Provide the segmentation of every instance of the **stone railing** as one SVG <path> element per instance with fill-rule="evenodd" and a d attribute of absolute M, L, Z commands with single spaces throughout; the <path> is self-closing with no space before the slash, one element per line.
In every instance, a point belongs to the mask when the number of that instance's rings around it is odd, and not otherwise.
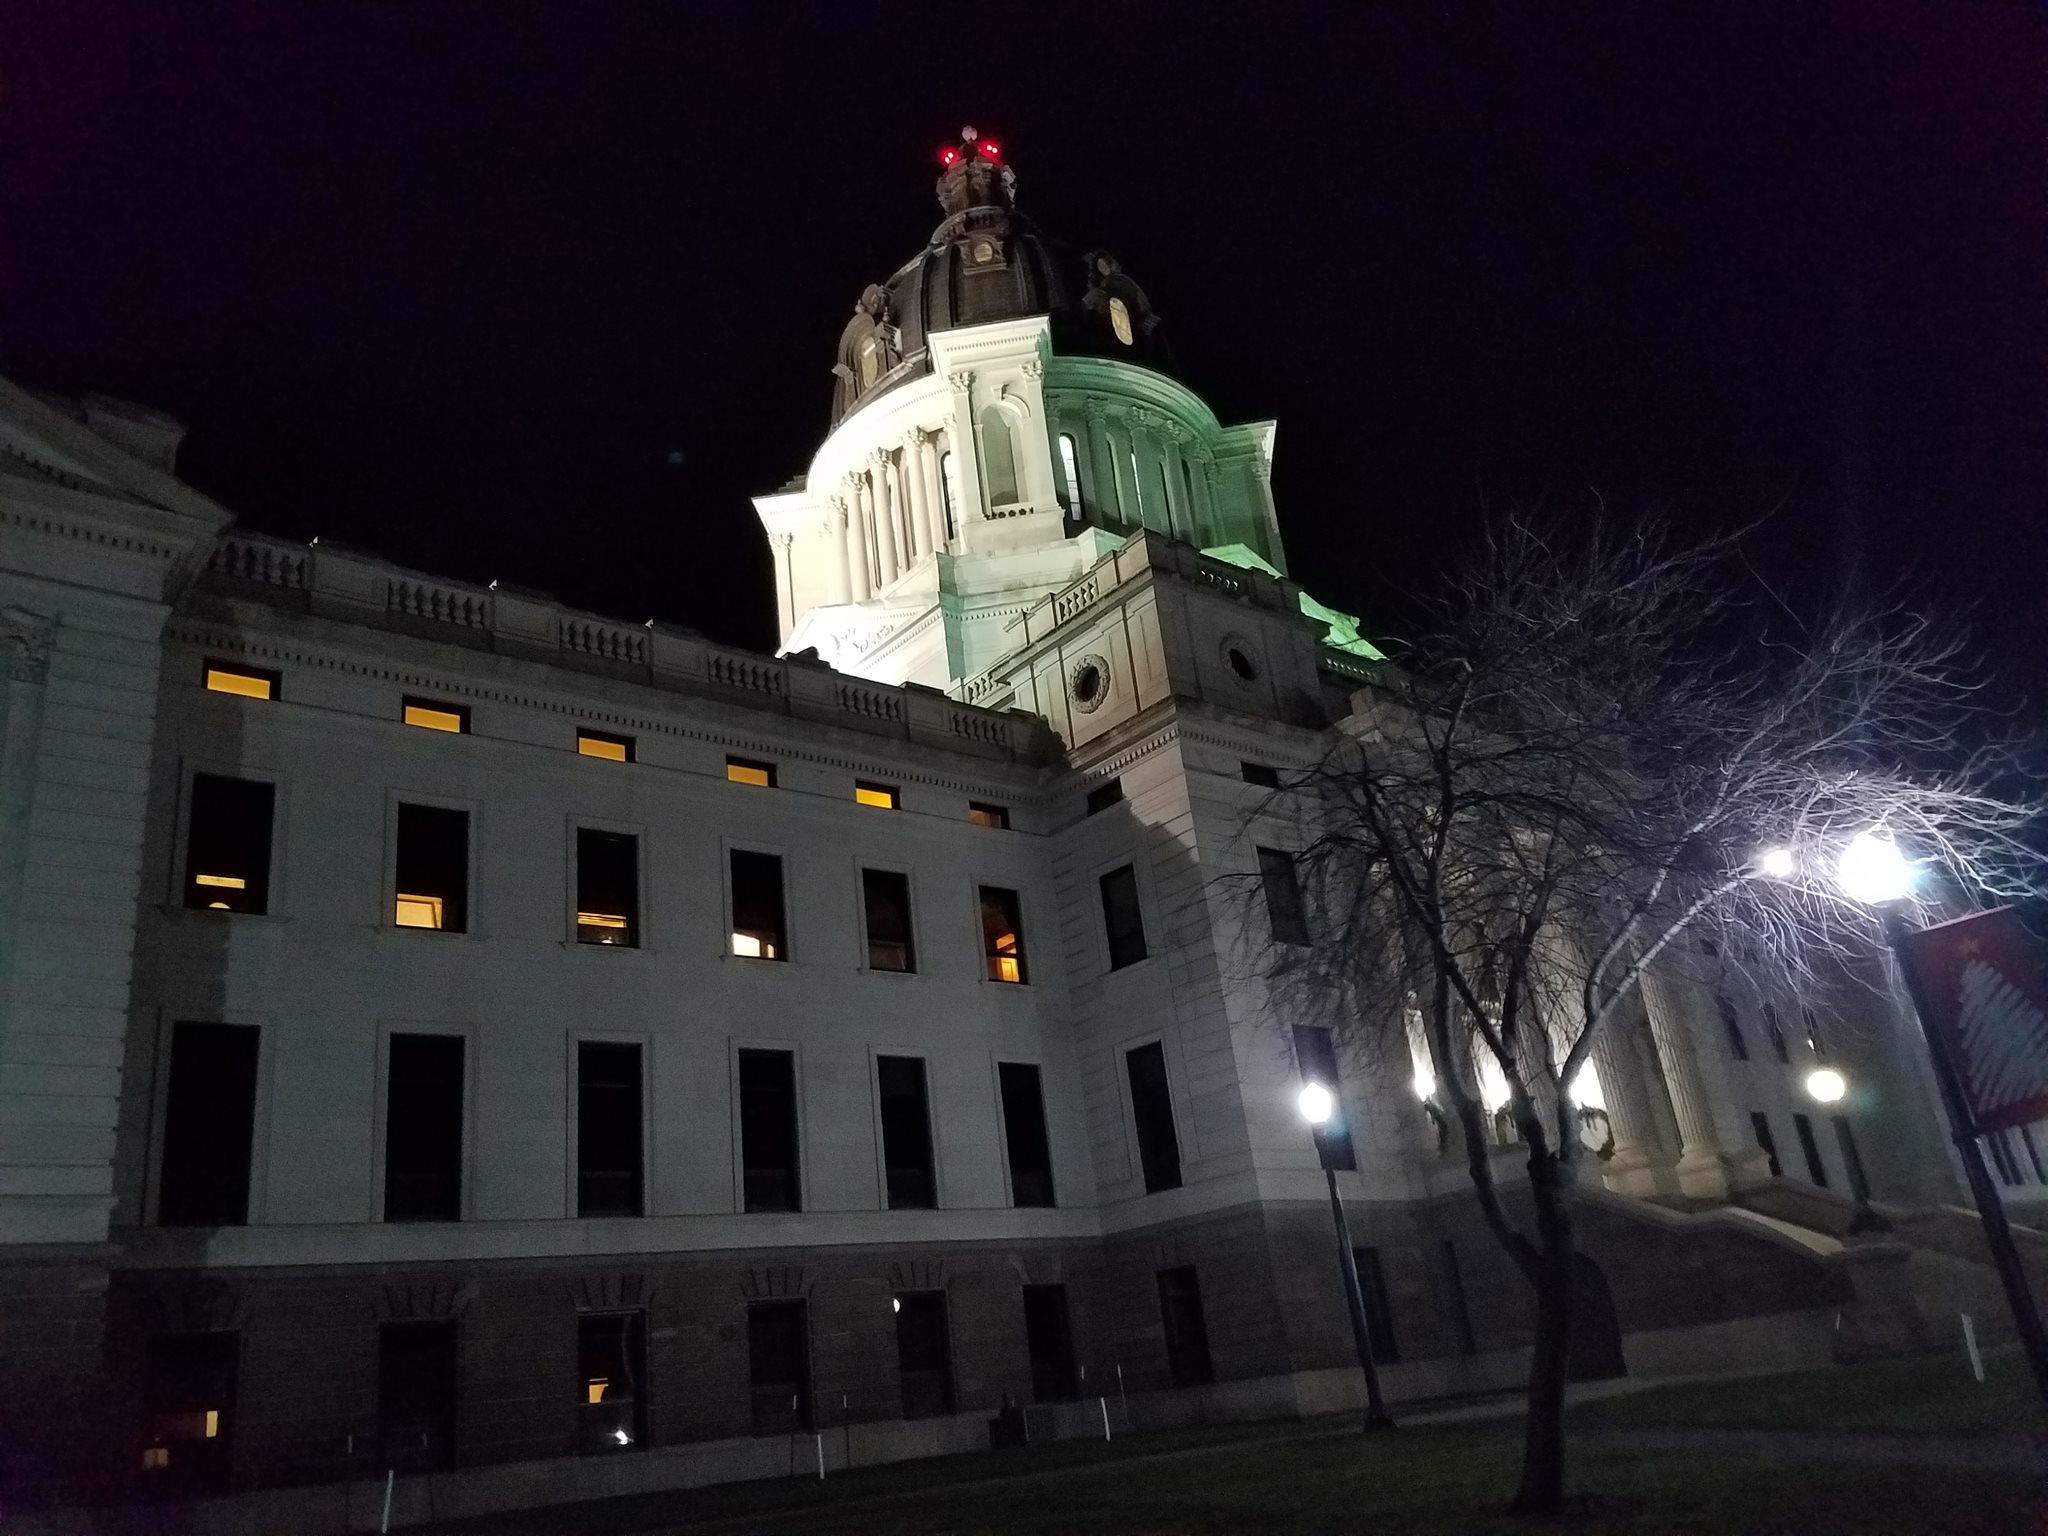
<path fill-rule="evenodd" d="M 208 583 L 218 592 L 309 608 L 324 616 L 446 640 L 450 643 L 784 714 L 969 755 L 1044 764 L 1056 756 L 1059 746 L 1036 716 L 953 701 L 937 690 L 911 685 L 893 687 L 846 676 L 816 661 L 795 661 L 717 645 L 698 634 L 651 621 L 637 626 L 564 609 L 547 596 L 502 586 L 475 587 L 423 577 L 338 546 L 297 544 L 256 535 L 234 534 L 221 540 L 208 564 Z M 1007 696 L 1007 685 L 993 678 L 984 693 Z"/>

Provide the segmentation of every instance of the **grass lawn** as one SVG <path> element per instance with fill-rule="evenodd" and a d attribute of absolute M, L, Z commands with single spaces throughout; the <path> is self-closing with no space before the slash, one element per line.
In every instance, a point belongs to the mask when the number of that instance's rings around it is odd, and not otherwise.
<path fill-rule="evenodd" d="M 1518 1423 L 1417 1427 L 1365 1441 L 1347 1419 L 1231 1426 L 1123 1436 L 1113 1443 L 1073 1441 L 771 1483 L 738 1484 L 472 1521 L 444 1528 L 453 1536 L 594 1536 L 597 1532 L 848 1536 L 1109 1536 L 1167 1536 L 1256 1531 L 1281 1536 L 1524 1533 L 1532 1527 L 1498 1515 L 1514 1485 L 1519 1456 Z M 1637 1536 L 1951 1532 L 1982 1536 L 2048 1532 L 2048 1490 L 2022 1475 L 1674 1451 L 1644 1451 L 1601 1442 L 1601 1430 L 1633 1425 L 1926 1431 L 2009 1430 L 2024 1372 L 2008 1357 L 1983 1389 L 1961 1374 L 1971 1394 L 1952 1389 L 1939 1362 L 1912 1362 L 1661 1389 L 1574 1410 L 1570 1486 L 1595 1502 L 1564 1531 Z"/>

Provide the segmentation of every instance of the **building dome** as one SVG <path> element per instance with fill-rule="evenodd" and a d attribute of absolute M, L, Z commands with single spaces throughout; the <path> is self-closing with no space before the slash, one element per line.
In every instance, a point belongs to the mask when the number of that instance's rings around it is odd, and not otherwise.
<path fill-rule="evenodd" d="M 1110 356 L 1170 374 L 1171 361 L 1157 316 L 1141 288 L 1105 249 L 1074 254 L 1045 237 L 1014 205 L 1015 176 L 998 143 L 968 127 L 960 143 L 942 148 L 936 192 L 944 214 L 923 251 L 881 283 L 867 286 L 841 336 L 834 371 L 833 424 L 897 383 L 929 373 L 928 337 L 950 329 L 1039 315 L 1048 315 L 1055 351 Z"/>

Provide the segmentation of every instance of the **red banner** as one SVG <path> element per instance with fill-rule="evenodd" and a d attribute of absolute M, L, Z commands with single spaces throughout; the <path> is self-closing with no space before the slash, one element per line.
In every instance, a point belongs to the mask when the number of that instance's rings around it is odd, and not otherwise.
<path fill-rule="evenodd" d="M 1921 989 L 1929 1028 L 1937 1033 L 1955 1067 L 1974 1130 L 1981 1134 L 2048 1118 L 2048 991 L 2036 950 L 2013 908 L 2001 908 L 1904 934 L 1902 943 Z"/>

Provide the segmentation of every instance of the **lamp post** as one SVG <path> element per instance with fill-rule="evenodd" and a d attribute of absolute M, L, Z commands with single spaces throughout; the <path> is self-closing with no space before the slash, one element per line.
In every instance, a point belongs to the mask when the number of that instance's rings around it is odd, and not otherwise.
<path fill-rule="evenodd" d="M 1334 1113 L 1334 1098 L 1327 1086 L 1310 1080 L 1301 1090 L 1297 1106 L 1310 1127 L 1325 1175 L 1337 1241 L 1339 1264 L 1357 1356 L 1364 1376 L 1367 1401 L 1362 1427 L 1367 1433 L 1396 1427 L 1382 1396 L 1366 1320 L 1356 1261 L 1323 1130 Z"/>
<path fill-rule="evenodd" d="M 1950 1123 L 1951 1136 L 1982 1221 L 1985 1240 L 2004 1288 L 2019 1337 L 2044 1403 L 2048 1403 L 2048 1337 L 2014 1242 L 2006 1212 L 1983 1161 L 1959 1077 L 1940 1034 L 1929 1026 L 1930 1012 L 1921 982 L 1906 947 L 1909 929 L 1903 903 L 1912 890 L 1915 873 L 1890 836 L 1867 829 L 1857 834 L 1841 854 L 1836 872 L 1839 886 L 1850 899 L 1876 909 L 1927 1049 L 1934 1077 Z"/>
<path fill-rule="evenodd" d="M 1849 1086 L 1842 1072 L 1830 1067 L 1819 1067 L 1807 1076 L 1804 1085 L 1809 1097 L 1829 1110 L 1854 1202 L 1847 1230 L 1848 1235 L 1889 1232 L 1892 1225 L 1871 1206 L 1868 1180 L 1844 1112 L 1833 1108 L 1844 1101 Z"/>

